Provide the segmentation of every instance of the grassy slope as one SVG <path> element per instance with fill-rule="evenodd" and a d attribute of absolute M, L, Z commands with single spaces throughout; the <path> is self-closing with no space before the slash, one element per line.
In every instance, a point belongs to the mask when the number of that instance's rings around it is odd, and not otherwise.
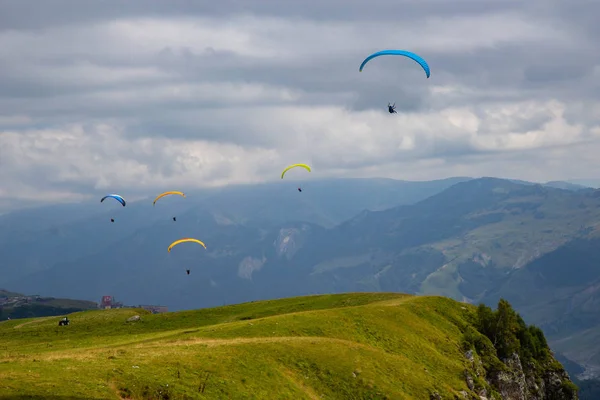
<path fill-rule="evenodd" d="M 457 265 L 473 257 L 473 254 L 483 254 L 492 260 L 495 267 L 508 269 L 523 266 L 534 259 L 555 249 L 578 236 L 596 237 L 600 236 L 600 211 L 598 199 L 590 196 L 577 195 L 569 192 L 555 192 L 550 196 L 541 195 L 520 196 L 499 202 L 495 208 L 487 213 L 502 213 L 504 217 L 501 221 L 484 225 L 474 229 L 464 235 L 428 245 L 444 253 L 450 261 L 446 266 L 431 274 L 422 284 L 420 294 L 440 294 L 458 299 L 464 299 L 458 287 L 461 279 L 457 271 Z M 470 215 L 471 219 L 486 214 L 479 211 Z M 583 234 L 583 227 L 588 227 L 589 231 Z"/>
<path fill-rule="evenodd" d="M 424 399 L 435 389 L 448 399 L 459 390 L 467 390 L 462 373 L 468 364 L 460 349 L 461 330 L 472 307 L 441 297 L 418 297 L 389 293 L 357 293 L 351 294 L 313 296 L 258 302 L 208 309 L 153 315 L 140 310 L 129 309 L 81 312 L 70 315 L 72 326 L 57 327 L 58 317 L 0 322 L 0 397 L 19 395 L 40 396 L 72 396 L 76 398 L 117 399 L 126 393 L 133 398 L 160 398 L 159 392 L 169 392 L 170 398 L 276 398 L 297 399 L 338 398 L 342 399 L 367 398 Z M 126 318 L 135 314 L 142 314 L 142 322 L 126 323 Z"/>

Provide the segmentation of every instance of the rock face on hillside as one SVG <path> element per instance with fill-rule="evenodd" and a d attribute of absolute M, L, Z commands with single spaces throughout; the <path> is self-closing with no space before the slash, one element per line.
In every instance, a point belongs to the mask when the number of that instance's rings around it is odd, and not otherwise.
<path fill-rule="evenodd" d="M 503 361 L 508 370 L 492 372 L 487 378 L 488 383 L 500 393 L 502 399 L 511 400 L 577 400 L 578 396 L 568 375 L 560 365 L 547 365 L 537 366 L 531 362 L 524 366 L 522 364 L 519 355 L 515 353 L 509 358 Z"/>
<path fill-rule="evenodd" d="M 569 376 L 560 365 L 555 361 L 545 365 L 538 365 L 530 361 L 524 367 L 517 353 L 502 362 L 504 367 L 499 370 L 492 369 L 488 371 L 484 368 L 480 357 L 471 350 L 464 355 L 471 363 L 471 371 L 465 369 L 465 377 L 467 385 L 481 400 L 491 399 L 514 400 L 578 400 L 577 392 Z M 482 384 L 481 377 L 489 386 Z"/>
<path fill-rule="evenodd" d="M 466 383 L 472 394 L 471 398 L 483 400 L 578 400 L 577 388 L 561 364 L 557 361 L 549 348 L 542 332 L 536 326 L 527 326 L 520 317 L 505 300 L 500 300 L 497 312 L 493 311 L 484 305 L 480 305 L 474 325 L 477 331 L 466 328 L 463 345 L 466 350 L 467 368 L 465 372 Z"/>

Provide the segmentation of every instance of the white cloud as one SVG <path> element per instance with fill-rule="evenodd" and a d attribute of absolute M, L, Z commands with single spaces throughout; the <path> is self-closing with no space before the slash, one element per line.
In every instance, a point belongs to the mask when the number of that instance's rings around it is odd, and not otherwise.
<path fill-rule="evenodd" d="M 125 139 L 119 129 L 112 126 L 100 125 L 91 127 L 73 126 L 62 129 L 48 129 L 23 132 L 1 132 L 0 143 L 3 152 L 1 177 L 4 182 L 18 183 L 13 177 L 28 176 L 32 181 L 26 182 L 19 179 L 19 184 L 35 186 L 43 178 L 43 185 L 62 184 L 90 184 L 96 189 L 108 190 L 112 187 L 156 188 L 171 185 L 213 186 L 233 182 L 255 181 L 254 169 L 276 160 L 276 153 L 267 149 L 246 149 L 233 144 L 221 144 L 197 140 L 181 141 L 162 138 L 154 139 L 143 138 L 132 140 Z"/>
<path fill-rule="evenodd" d="M 417 163 L 417 159 L 435 158 L 441 147 L 457 142 L 473 173 L 479 163 L 485 165 L 498 157 L 488 154 L 485 161 L 468 159 L 476 150 L 499 151 L 524 150 L 574 144 L 588 140 L 581 125 L 570 125 L 563 118 L 564 105 L 555 101 L 537 104 L 507 105 L 488 108 L 480 117 L 466 108 L 444 110 L 440 113 L 399 114 L 395 115 L 374 111 L 355 112 L 333 107 L 309 108 L 291 108 L 285 111 L 259 108 L 232 118 L 222 113 L 214 118 L 235 121 L 228 128 L 264 132 L 272 146 L 264 147 L 245 147 L 232 143 L 219 143 L 200 139 L 203 126 L 199 120 L 199 138 L 171 139 L 164 137 L 148 137 L 128 138 L 121 127 L 106 125 L 75 125 L 62 128 L 21 131 L 7 131 L 0 133 L 0 143 L 3 153 L 2 180 L 34 188 L 42 177 L 49 191 L 52 183 L 88 184 L 97 189 L 109 190 L 113 187 L 159 188 L 168 185 L 196 187 L 277 179 L 279 169 L 289 163 L 308 162 L 324 177 L 342 169 L 355 173 L 366 167 L 389 163 L 402 163 L 407 166 Z M 522 119 L 534 114 L 546 109 L 551 119 L 535 130 L 525 131 L 502 129 L 481 134 L 478 128 L 490 121 L 511 128 L 511 118 Z M 444 162 L 446 172 L 458 174 L 464 170 L 456 158 L 457 169 Z M 416 172 L 411 168 L 393 176 L 408 179 Z M 570 154 L 563 155 L 566 164 Z M 555 165 L 554 174 L 561 166 Z"/>

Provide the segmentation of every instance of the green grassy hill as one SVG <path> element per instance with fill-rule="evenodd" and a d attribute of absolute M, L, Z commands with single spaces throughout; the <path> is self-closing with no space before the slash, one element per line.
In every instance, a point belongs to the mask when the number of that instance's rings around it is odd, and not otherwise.
<path fill-rule="evenodd" d="M 444 399 L 452 399 L 461 391 L 470 392 L 465 379 L 465 370 L 477 375 L 476 364 L 465 357 L 463 332 L 471 325 L 476 312 L 475 307 L 440 297 L 421 297 L 388 293 L 349 294 L 313 296 L 258 302 L 216 308 L 153 315 L 138 309 L 86 311 L 70 314 L 71 326 L 58 327 L 58 317 L 13 320 L 0 323 L 0 398 L 59 398 L 114 399 L 125 398 L 182 399 L 186 398 L 343 399 L 428 399 L 435 391 Z M 141 315 L 140 321 L 126 322 L 133 315 Z M 487 386 L 481 379 L 475 377 L 476 385 Z"/>

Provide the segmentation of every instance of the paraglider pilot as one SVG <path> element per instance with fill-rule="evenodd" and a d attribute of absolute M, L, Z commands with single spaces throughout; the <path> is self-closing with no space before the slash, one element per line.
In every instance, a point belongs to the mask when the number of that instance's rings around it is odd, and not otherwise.
<path fill-rule="evenodd" d="M 190 270 L 188 269 L 186 271 L 188 276 L 190 274 Z"/>
<path fill-rule="evenodd" d="M 176 217 L 173 217 L 173 221 L 176 221 Z"/>
<path fill-rule="evenodd" d="M 114 219 L 113 218 L 109 219 L 112 220 L 110 221 L 114 223 Z"/>
<path fill-rule="evenodd" d="M 388 109 L 389 113 L 397 113 L 395 109 L 396 108 L 395 106 L 395 102 L 392 106 L 389 102 L 388 104 Z"/>
<path fill-rule="evenodd" d="M 302 189 L 299 187 L 296 189 L 300 192 L 302 192 Z"/>

